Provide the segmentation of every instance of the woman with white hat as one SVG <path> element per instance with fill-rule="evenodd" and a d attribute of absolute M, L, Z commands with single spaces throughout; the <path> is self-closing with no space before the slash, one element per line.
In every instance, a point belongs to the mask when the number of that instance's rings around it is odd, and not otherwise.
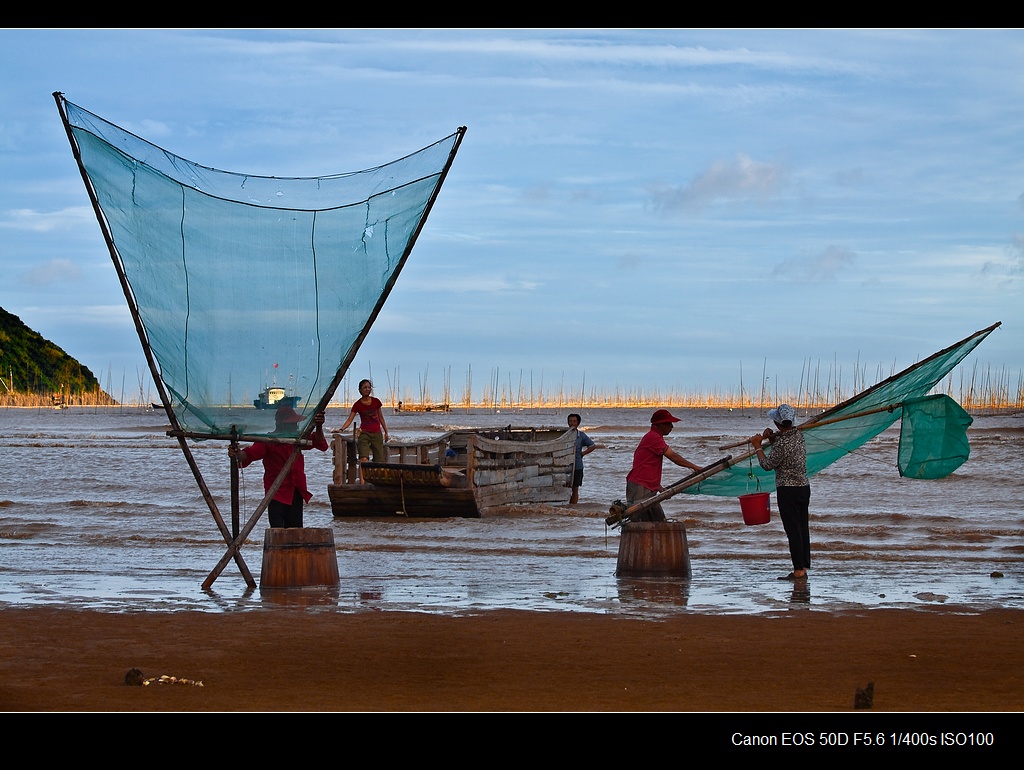
<path fill-rule="evenodd" d="M 756 451 L 759 463 L 763 469 L 776 472 L 776 494 L 779 511 L 789 542 L 793 571 L 779 579 L 788 580 L 805 580 L 810 563 L 809 506 L 810 488 L 806 471 L 806 452 L 803 434 L 794 424 L 796 413 L 793 407 L 787 404 L 782 404 L 768 411 L 768 417 L 773 420 L 778 430 L 766 429 L 764 433 L 753 436 L 750 441 Z M 762 448 L 762 443 L 766 438 L 770 443 L 770 452 L 766 455 Z"/>

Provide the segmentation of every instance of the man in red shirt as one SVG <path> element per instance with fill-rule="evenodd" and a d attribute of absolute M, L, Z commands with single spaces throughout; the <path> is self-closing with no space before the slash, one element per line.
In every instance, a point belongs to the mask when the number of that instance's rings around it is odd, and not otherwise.
<path fill-rule="evenodd" d="M 303 504 L 311 499 L 312 495 L 308 490 L 304 467 L 303 456 L 301 450 L 267 508 L 271 527 L 303 528 Z M 268 492 L 292 452 L 294 445 L 287 443 L 276 443 L 259 442 L 236 452 L 229 447 L 229 455 L 233 455 L 242 469 L 256 460 L 262 460 L 264 467 L 264 489 Z M 303 418 L 291 407 L 279 407 L 275 413 L 276 433 L 292 433 Z M 325 452 L 329 446 L 323 432 L 324 414 L 320 412 L 314 416 L 315 429 L 310 437 L 313 447 Z"/>
<path fill-rule="evenodd" d="M 662 465 L 662 458 L 667 458 L 676 465 L 698 471 L 702 470 L 701 467 L 687 460 L 668 446 L 664 438 L 673 430 L 673 424 L 680 421 L 665 409 L 659 409 L 652 415 L 650 431 L 644 435 L 634 453 L 633 466 L 626 479 L 626 494 L 627 504 L 631 505 L 651 497 L 661 491 Z M 647 521 L 664 522 L 666 518 L 660 503 L 656 503 L 641 513 L 633 517 L 633 521 Z"/>

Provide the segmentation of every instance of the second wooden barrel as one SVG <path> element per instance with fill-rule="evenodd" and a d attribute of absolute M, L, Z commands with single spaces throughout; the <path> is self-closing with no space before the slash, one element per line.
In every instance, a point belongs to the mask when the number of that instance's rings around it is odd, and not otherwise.
<path fill-rule="evenodd" d="M 691 571 L 685 527 L 682 522 L 629 522 L 623 525 L 619 545 L 616 575 L 639 577 L 674 576 L 691 577 Z"/>
<path fill-rule="evenodd" d="M 332 528 L 270 528 L 266 530 L 260 581 L 260 586 L 269 588 L 319 586 L 336 586 L 340 583 L 337 557 Z"/>

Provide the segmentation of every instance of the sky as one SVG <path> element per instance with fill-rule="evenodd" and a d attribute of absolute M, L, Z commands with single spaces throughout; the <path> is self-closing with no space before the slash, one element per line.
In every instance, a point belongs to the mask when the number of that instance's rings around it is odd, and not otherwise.
<path fill-rule="evenodd" d="M 1000 320 L 1003 324 L 960 367 L 1006 376 L 1016 390 L 1024 355 L 1024 30 L 767 30 L 577 29 L 59 30 L 5 29 L 0 41 L 0 306 L 80 360 L 115 391 L 148 378 L 144 356 L 52 97 L 53 92 L 186 159 L 225 170 L 277 176 L 312 176 L 365 169 L 404 156 L 466 126 L 464 142 L 407 265 L 350 369 L 352 380 L 371 375 L 382 398 L 395 386 L 416 398 L 424 381 L 435 401 L 447 380 L 457 400 L 470 380 L 475 399 L 494 383 L 517 392 L 701 392 L 796 387 L 810 369 L 885 376 Z"/>

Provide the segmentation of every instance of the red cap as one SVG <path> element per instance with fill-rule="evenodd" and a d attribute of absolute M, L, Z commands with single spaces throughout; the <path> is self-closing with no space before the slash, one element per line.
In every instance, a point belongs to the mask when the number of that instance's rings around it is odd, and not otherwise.
<path fill-rule="evenodd" d="M 674 417 L 667 409 L 658 409 L 653 415 L 651 419 L 651 424 L 655 424 L 669 422 L 679 422 L 681 419 Z"/>
<path fill-rule="evenodd" d="M 275 421 L 279 424 L 296 424 L 302 422 L 303 417 L 292 408 L 287 406 L 284 406 L 277 409 L 275 415 Z"/>

